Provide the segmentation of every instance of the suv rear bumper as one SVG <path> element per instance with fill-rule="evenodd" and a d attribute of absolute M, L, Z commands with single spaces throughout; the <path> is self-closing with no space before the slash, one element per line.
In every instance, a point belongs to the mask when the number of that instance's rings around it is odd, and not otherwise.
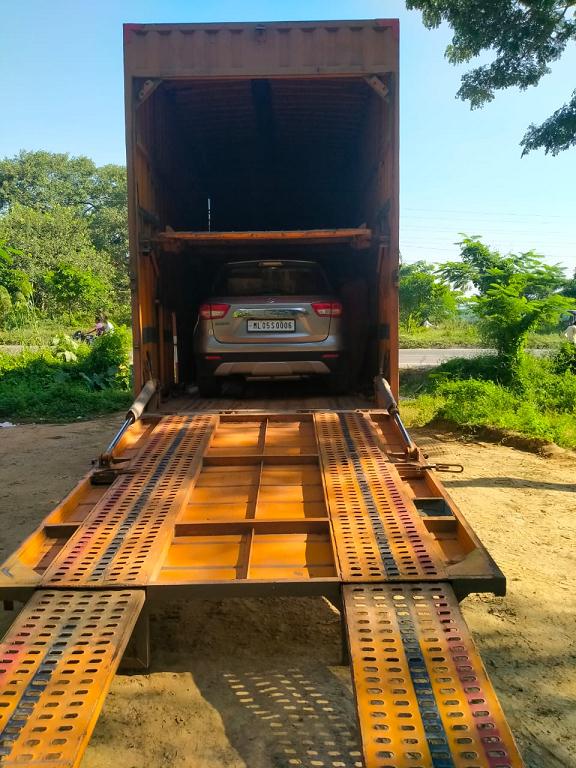
<path fill-rule="evenodd" d="M 196 356 L 199 376 L 213 376 L 222 377 L 235 375 L 260 377 L 278 377 L 302 375 L 325 375 L 336 372 L 340 366 L 341 355 L 337 353 L 322 353 L 317 351 L 308 353 L 302 352 L 263 353 L 247 352 L 213 354 Z"/>

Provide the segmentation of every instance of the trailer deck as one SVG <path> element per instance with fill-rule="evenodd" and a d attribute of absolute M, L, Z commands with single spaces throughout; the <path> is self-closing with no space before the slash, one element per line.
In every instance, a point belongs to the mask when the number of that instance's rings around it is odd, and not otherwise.
<path fill-rule="evenodd" d="M 78 766 L 116 668 L 132 633 L 131 663 L 148 666 L 148 611 L 156 603 L 179 597 L 324 595 L 340 608 L 350 655 L 366 767 L 507 768 L 523 765 L 456 602 L 471 591 L 504 592 L 504 578 L 422 457 L 408 458 L 393 419 L 385 410 L 211 411 L 145 416 L 126 432 L 114 451 L 112 471 L 90 473 L 0 569 L 0 598 L 26 602 L 0 649 L 0 764 Z"/>

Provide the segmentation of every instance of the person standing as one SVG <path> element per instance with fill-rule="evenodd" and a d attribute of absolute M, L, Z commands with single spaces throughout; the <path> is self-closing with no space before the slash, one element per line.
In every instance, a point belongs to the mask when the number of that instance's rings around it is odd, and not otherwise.
<path fill-rule="evenodd" d="M 565 331 L 564 335 L 568 340 L 570 342 L 576 345 L 576 317 L 573 315 L 572 321 Z"/>

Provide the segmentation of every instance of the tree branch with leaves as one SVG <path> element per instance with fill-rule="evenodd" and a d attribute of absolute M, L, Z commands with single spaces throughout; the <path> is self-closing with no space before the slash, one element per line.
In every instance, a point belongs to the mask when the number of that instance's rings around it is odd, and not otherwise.
<path fill-rule="evenodd" d="M 550 65 L 561 57 L 569 43 L 576 40 L 575 2 L 563 2 L 559 0 L 499 0 L 493 3 L 481 0 L 407 0 L 407 8 L 421 10 L 425 27 L 435 28 L 445 21 L 452 27 L 454 35 L 446 50 L 446 57 L 453 65 L 468 63 L 484 53 L 493 53 L 493 60 L 464 74 L 457 96 L 470 104 L 472 109 L 481 107 L 493 100 L 497 91 L 516 86 L 523 90 L 538 84 L 543 77 L 550 72 Z M 540 148 L 554 155 L 576 144 L 576 90 L 569 100 L 540 125 L 530 125 L 521 142 L 524 154 Z"/>

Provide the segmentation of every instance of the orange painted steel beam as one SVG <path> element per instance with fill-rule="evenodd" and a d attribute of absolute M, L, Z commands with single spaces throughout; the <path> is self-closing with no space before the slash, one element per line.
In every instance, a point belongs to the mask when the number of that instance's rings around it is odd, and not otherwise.
<path fill-rule="evenodd" d="M 370 422 L 359 413 L 334 413 L 324 412 L 314 416 L 327 502 L 342 581 L 347 582 L 395 581 L 440 579 L 446 575 L 440 552 L 414 506 L 402 495 L 398 483 L 378 446 L 376 435 Z"/>
<path fill-rule="evenodd" d="M 448 585 L 420 583 L 411 585 L 369 584 L 343 586 L 343 599 L 365 768 L 521 768 L 523 764 L 501 708 L 459 609 L 454 593 Z"/>
<path fill-rule="evenodd" d="M 272 242 L 321 243 L 325 242 L 332 243 L 361 242 L 366 246 L 370 244 L 373 232 L 367 228 L 341 228 L 339 229 L 298 230 L 286 230 L 206 232 L 182 231 L 171 231 L 161 232 L 155 239 L 159 243 L 184 242 L 201 245 L 218 245 L 224 243 L 253 243 Z"/>
<path fill-rule="evenodd" d="M 201 468 L 202 457 L 209 444 L 218 420 L 217 416 L 201 415 L 190 417 L 169 417 L 161 421 L 152 434 L 151 438 L 130 466 L 129 474 L 120 475 L 108 492 L 95 507 L 45 573 L 42 580 L 43 586 L 72 588 L 145 585 L 160 568 L 171 541 L 176 517 L 187 501 L 194 481 Z"/>
<path fill-rule="evenodd" d="M 0 645 L 0 764 L 5 768 L 26 768 L 46 766 L 54 768 L 76 768 L 79 764 L 103 705 L 105 697 L 144 602 L 144 591 L 57 591 L 43 590 L 35 593 L 17 618 Z"/>

